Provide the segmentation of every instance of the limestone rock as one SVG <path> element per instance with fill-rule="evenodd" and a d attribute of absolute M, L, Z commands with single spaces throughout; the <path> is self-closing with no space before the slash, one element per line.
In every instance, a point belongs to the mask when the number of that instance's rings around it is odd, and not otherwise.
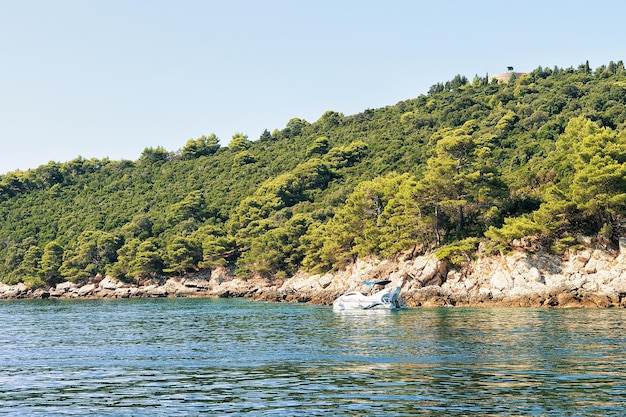
<path fill-rule="evenodd" d="M 113 277 L 107 276 L 99 282 L 99 286 L 101 289 L 114 291 L 119 288 L 121 288 L 126 285 Z"/>
<path fill-rule="evenodd" d="M 0 289 L 0 298 L 8 299 L 19 298 L 26 298 L 31 292 L 30 288 L 24 284 L 20 282 L 20 283 L 13 285 L 9 285 L 1 284 Z"/>
<path fill-rule="evenodd" d="M 511 288 L 514 285 L 510 276 L 501 271 L 497 271 L 491 278 L 491 284 L 493 288 L 499 290 L 503 290 Z"/>
<path fill-rule="evenodd" d="M 562 257 L 540 251 L 530 255 L 521 247 L 507 256 L 481 256 L 475 261 L 457 267 L 438 260 L 431 254 L 412 258 L 407 254 L 394 260 L 381 260 L 376 258 L 360 259 L 343 270 L 332 273 L 312 275 L 301 272 L 287 279 L 256 277 L 246 280 L 237 279 L 232 269 L 221 267 L 212 271 L 180 277 L 151 277 L 132 284 L 122 282 L 112 277 L 95 277 L 79 285 L 73 282 L 64 282 L 48 289 L 44 288 L 33 290 L 22 284 L 10 285 L 0 284 L 0 298 L 79 298 L 188 297 L 246 297 L 269 301 L 309 302 L 330 305 L 335 298 L 346 292 L 366 290 L 362 282 L 389 279 L 393 285 L 402 287 L 401 295 L 409 306 L 501 306 L 524 307 L 626 307 L 626 238 L 621 238 L 619 251 L 591 247 L 592 239 L 582 240 L 588 249 L 570 252 Z"/>
<path fill-rule="evenodd" d="M 87 284 L 77 289 L 77 295 L 81 297 L 84 297 L 93 294 L 94 290 L 95 290 L 96 286 L 95 284 Z"/>

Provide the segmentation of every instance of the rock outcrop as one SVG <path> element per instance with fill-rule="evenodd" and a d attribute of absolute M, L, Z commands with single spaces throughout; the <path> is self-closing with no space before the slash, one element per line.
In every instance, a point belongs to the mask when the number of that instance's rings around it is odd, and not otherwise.
<path fill-rule="evenodd" d="M 0 299 L 29 298 L 55 298 L 62 299 L 85 298 L 194 297 L 245 297 L 256 300 L 302 302 L 330 305 L 335 298 L 348 291 L 362 289 L 362 281 L 386 279 L 403 288 L 401 295 L 408 307 L 467 306 L 512 307 L 584 307 L 591 308 L 626 307 L 626 239 L 622 239 L 619 250 L 589 249 L 574 251 L 562 256 L 545 253 L 529 254 L 520 250 L 506 256 L 483 256 L 460 267 L 450 266 L 448 262 L 438 260 L 431 254 L 408 259 L 388 260 L 360 260 L 339 272 L 317 275 L 298 274 L 288 279 L 271 279 L 256 278 L 244 280 L 235 277 L 231 270 L 224 268 L 188 276 L 147 280 L 140 283 L 127 283 L 111 277 L 96 277 L 83 283 L 63 282 L 51 288 L 34 290 L 21 283 L 13 286 L 0 284 Z"/>

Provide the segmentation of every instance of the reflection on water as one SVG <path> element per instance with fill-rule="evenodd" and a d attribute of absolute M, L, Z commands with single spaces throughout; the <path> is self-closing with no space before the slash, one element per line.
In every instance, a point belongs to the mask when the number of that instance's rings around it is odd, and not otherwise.
<path fill-rule="evenodd" d="M 379 415 L 584 416 L 626 416 L 626 360 L 622 328 L 626 310 L 435 309 L 385 310 L 335 314 L 330 308 L 304 305 L 255 303 L 242 300 L 173 300 L 72 301 L 15 301 L 0 303 L 0 319 L 4 326 L 0 338 L 0 353 L 3 363 L 0 372 L 0 414 L 23 416 L 79 415 L 279 415 L 288 416 Z"/>

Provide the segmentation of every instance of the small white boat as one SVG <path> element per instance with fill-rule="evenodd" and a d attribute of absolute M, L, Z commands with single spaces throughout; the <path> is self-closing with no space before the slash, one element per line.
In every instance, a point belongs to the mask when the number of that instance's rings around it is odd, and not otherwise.
<path fill-rule="evenodd" d="M 401 287 L 387 287 L 371 294 L 367 294 L 360 292 L 350 292 L 341 296 L 334 301 L 333 306 L 333 311 L 358 310 L 383 309 L 389 310 L 401 308 L 399 298 Z M 364 282 L 365 285 L 370 285 L 374 287 L 380 286 L 384 287 L 392 281 L 388 280 L 382 280 L 384 281 Z"/>

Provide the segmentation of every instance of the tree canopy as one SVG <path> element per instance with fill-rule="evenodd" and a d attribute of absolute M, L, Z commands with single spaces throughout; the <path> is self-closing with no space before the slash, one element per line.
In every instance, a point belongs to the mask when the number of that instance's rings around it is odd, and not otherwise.
<path fill-rule="evenodd" d="M 626 72 L 620 60 L 592 70 L 587 63 L 576 68 L 538 68 L 504 83 L 477 76 L 471 81 L 460 75 L 431 87 L 427 94 L 349 116 L 329 110 L 313 123 L 294 116 L 283 129 L 265 130 L 256 141 L 236 132 L 226 148 L 213 133 L 186 141 L 178 152 L 146 147 L 136 161 L 78 158 L 65 162 L 51 162 L 32 170 L 10 172 L 0 176 L 0 279 L 7 283 L 25 282 L 31 285 L 47 285 L 104 274 L 128 280 L 144 276 L 179 275 L 223 264 L 235 268 L 240 276 L 289 276 L 300 270 L 320 272 L 341 268 L 363 256 L 392 257 L 402 253 L 437 250 L 439 255 L 456 259 L 482 241 L 492 250 L 506 250 L 521 239 L 532 237 L 558 253 L 578 236 L 598 237 L 613 245 L 624 232 L 626 205 Z"/>

